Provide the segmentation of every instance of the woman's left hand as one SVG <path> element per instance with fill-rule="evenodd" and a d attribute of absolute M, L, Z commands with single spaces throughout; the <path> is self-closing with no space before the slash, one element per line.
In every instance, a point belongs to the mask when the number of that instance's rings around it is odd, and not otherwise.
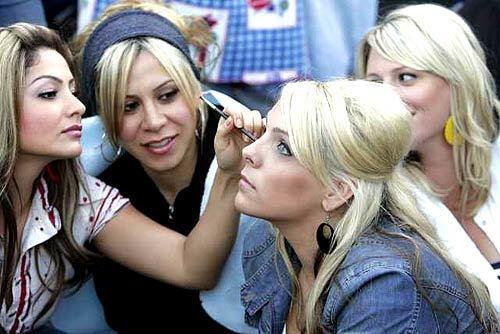
<path fill-rule="evenodd" d="M 236 174 L 239 174 L 243 166 L 242 149 L 251 141 L 244 135 L 238 129 L 243 128 L 254 135 L 256 138 L 260 137 L 264 130 L 264 120 L 258 110 L 250 110 L 231 106 L 224 108 L 224 112 L 229 115 L 228 120 L 220 119 L 214 142 L 215 154 L 216 152 L 218 166 L 222 170 Z"/>

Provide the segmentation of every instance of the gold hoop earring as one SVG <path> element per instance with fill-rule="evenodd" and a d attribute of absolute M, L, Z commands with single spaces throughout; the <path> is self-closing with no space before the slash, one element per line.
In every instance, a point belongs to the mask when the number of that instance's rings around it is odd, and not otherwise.
<path fill-rule="evenodd" d="M 459 133 L 455 134 L 455 129 L 454 122 L 452 116 L 449 116 L 447 120 L 446 121 L 445 126 L 443 131 L 443 135 L 446 142 L 450 145 L 459 145 L 463 143 L 463 138 Z"/>
<path fill-rule="evenodd" d="M 106 140 L 109 144 L 109 142 L 107 139 L 106 132 L 104 132 L 101 138 L 100 149 L 101 154 L 104 160 L 109 163 L 112 163 L 121 155 L 122 151 L 122 147 L 121 145 L 119 146 L 117 151 L 114 156 L 110 159 L 108 159 L 108 158 L 104 152 L 103 145 Z"/>

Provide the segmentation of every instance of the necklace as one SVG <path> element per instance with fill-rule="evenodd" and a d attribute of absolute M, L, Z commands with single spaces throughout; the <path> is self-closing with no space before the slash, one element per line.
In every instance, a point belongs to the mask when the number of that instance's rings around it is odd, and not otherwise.
<path fill-rule="evenodd" d="M 174 218 L 174 206 L 172 205 L 170 205 L 168 211 L 169 211 L 168 216 L 170 221 L 171 219 L 173 222 Z"/>

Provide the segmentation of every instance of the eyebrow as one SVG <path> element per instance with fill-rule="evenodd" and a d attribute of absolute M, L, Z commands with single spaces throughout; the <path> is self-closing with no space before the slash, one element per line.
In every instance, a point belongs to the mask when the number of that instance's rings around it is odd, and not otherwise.
<path fill-rule="evenodd" d="M 167 85 L 171 83 L 174 83 L 174 81 L 173 79 L 169 79 L 164 82 L 160 84 L 152 90 L 156 94 L 163 88 Z M 126 98 L 136 98 L 137 96 L 132 94 L 130 95 L 126 95 Z"/>
<path fill-rule="evenodd" d="M 408 69 L 408 67 L 404 66 L 400 66 L 395 68 L 390 71 L 392 73 L 398 72 L 405 69 Z M 366 77 L 371 76 L 377 76 L 378 78 L 379 74 L 377 73 L 368 73 L 367 72 Z"/>
<path fill-rule="evenodd" d="M 277 127 L 273 127 L 272 130 L 273 133 L 277 133 L 281 134 L 286 135 L 288 136 L 288 132 L 282 129 Z"/>
<path fill-rule="evenodd" d="M 57 77 L 50 75 L 43 75 L 34 79 L 30 84 L 30 86 L 34 84 L 35 82 L 40 80 L 43 79 L 47 79 L 55 81 L 61 84 L 63 84 L 63 80 Z M 69 84 L 73 84 L 75 81 L 75 79 L 73 77 L 69 82 Z"/>
<path fill-rule="evenodd" d="M 153 89 L 153 92 L 158 93 L 158 91 L 159 91 L 163 88 L 169 84 L 175 82 L 171 79 L 169 79 L 167 80 Z"/>

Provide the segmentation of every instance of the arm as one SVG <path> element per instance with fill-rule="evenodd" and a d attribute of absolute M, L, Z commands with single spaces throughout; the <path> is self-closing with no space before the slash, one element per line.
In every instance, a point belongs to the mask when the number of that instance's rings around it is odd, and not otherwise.
<path fill-rule="evenodd" d="M 214 145 L 219 165 L 205 212 L 196 226 L 187 238 L 150 220 L 129 205 L 111 219 L 95 238 L 95 244 L 103 254 L 131 269 L 160 280 L 188 288 L 206 289 L 211 287 L 216 283 L 218 275 L 234 241 L 238 225 L 239 216 L 234 206 L 234 199 L 238 190 L 238 185 L 242 163 L 241 149 L 245 145 L 240 136 L 234 129 L 233 117 L 224 122 L 220 122 Z M 252 113 L 249 117 L 238 114 L 234 117 L 242 119 L 245 127 L 251 131 L 261 131 L 254 126 L 256 114 Z"/>

